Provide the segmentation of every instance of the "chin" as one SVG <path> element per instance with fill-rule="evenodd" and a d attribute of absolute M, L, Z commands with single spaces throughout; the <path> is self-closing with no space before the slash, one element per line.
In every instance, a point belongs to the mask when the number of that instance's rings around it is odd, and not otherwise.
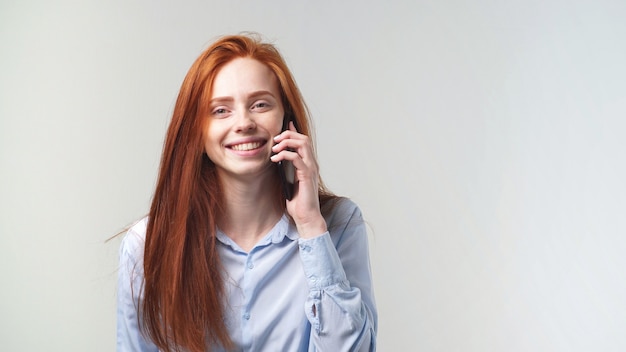
<path fill-rule="evenodd" d="M 272 173 L 272 169 L 273 163 L 269 162 L 261 165 L 251 166 L 250 167 L 232 168 L 227 174 L 235 177 L 258 178 L 265 175 Z"/>

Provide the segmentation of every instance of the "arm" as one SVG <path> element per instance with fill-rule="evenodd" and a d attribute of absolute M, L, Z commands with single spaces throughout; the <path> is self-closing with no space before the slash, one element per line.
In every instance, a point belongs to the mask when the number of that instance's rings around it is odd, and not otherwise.
<path fill-rule="evenodd" d="M 366 231 L 360 211 L 356 205 L 347 199 L 339 200 L 331 215 L 326 219 L 322 216 L 319 201 L 319 175 L 317 163 L 310 138 L 297 132 L 291 123 L 290 129 L 273 138 L 277 143 L 273 148 L 275 155 L 271 157 L 271 161 L 290 160 L 296 169 L 297 184 L 292 200 L 286 202 L 286 209 L 295 222 L 299 236 L 300 254 L 310 291 L 305 304 L 305 313 L 312 326 L 309 347 L 309 351 L 375 351 L 377 324 L 377 316 L 372 287 Z"/>
<path fill-rule="evenodd" d="M 157 352 L 158 350 L 155 345 L 150 342 L 145 340 L 140 330 L 137 309 L 139 303 L 143 277 L 143 271 L 142 262 L 136 259 L 143 257 L 143 241 L 141 236 L 137 232 L 141 227 L 143 223 L 145 232 L 145 223 L 142 221 L 128 231 L 122 242 L 120 250 L 120 264 L 118 278 L 117 307 L 117 352 Z"/>
<path fill-rule="evenodd" d="M 329 221 L 330 232 L 311 239 L 299 239 L 300 253 L 310 290 L 305 306 L 305 312 L 311 324 L 310 351 L 376 351 L 377 313 L 373 294 L 366 232 L 364 223 L 358 207 L 348 200 L 342 200 L 338 204 L 333 216 L 338 221 Z"/>

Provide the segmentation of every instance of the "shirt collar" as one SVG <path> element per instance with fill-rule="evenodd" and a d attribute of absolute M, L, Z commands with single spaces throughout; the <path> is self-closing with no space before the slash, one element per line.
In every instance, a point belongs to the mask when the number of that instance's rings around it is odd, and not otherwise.
<path fill-rule="evenodd" d="M 271 238 L 272 243 L 278 243 L 282 242 L 285 237 L 293 241 L 298 239 L 299 235 L 295 226 L 291 221 L 287 214 L 283 214 L 283 215 L 274 228 L 270 232 L 268 237 L 272 237 Z"/>

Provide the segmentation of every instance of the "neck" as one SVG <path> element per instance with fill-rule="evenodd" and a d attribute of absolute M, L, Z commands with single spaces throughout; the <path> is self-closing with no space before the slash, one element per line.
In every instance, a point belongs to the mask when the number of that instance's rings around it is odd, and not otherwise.
<path fill-rule="evenodd" d="M 276 200 L 277 192 L 281 191 L 274 185 L 272 172 L 259 177 L 244 179 L 229 177 L 221 177 L 224 199 L 224 211 L 218 224 L 221 230 L 247 252 L 253 248 L 256 243 L 267 234 L 278 221 L 284 212 Z"/>

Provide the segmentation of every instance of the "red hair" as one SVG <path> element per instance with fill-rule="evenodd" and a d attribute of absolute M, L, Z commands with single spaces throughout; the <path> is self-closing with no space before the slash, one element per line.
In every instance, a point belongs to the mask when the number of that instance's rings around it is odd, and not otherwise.
<path fill-rule="evenodd" d="M 296 83 L 281 55 L 273 45 L 261 42 L 256 36 L 235 35 L 221 38 L 204 51 L 191 67 L 182 84 L 166 136 L 156 188 L 150 209 L 144 253 L 144 271 L 143 300 L 140 306 L 143 332 L 163 351 L 187 350 L 193 352 L 207 350 L 207 345 L 220 345 L 228 349 L 233 347 L 225 323 L 225 292 L 222 268 L 217 250 L 216 225 L 221 213 L 222 195 L 213 164 L 204 152 L 204 132 L 207 122 L 207 104 L 210 98 L 212 83 L 220 68 L 233 59 L 241 57 L 253 58 L 267 65 L 277 77 L 285 113 L 290 113 L 297 122 L 301 134 L 310 135 L 308 112 Z M 320 200 L 324 203 L 333 197 L 320 182 Z M 278 191 L 277 200 L 285 207 L 285 200 Z"/>

